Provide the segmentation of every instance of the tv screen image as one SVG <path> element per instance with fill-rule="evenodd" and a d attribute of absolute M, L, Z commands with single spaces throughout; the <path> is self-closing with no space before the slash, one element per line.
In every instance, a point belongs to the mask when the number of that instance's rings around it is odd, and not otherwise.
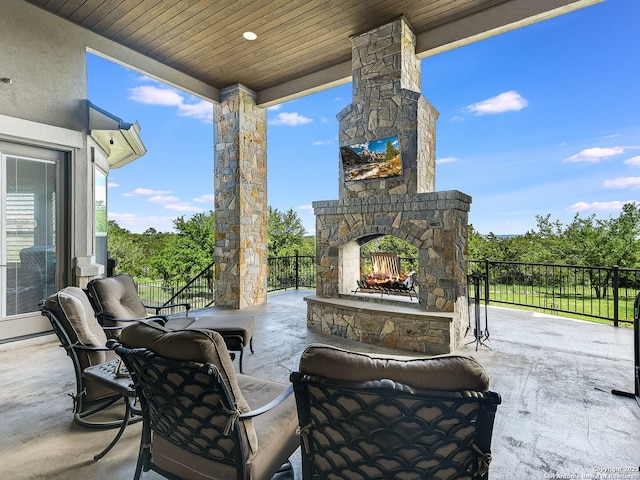
<path fill-rule="evenodd" d="M 341 158 L 345 181 L 355 181 L 396 176 L 402 175 L 402 164 L 398 138 L 397 136 L 393 136 L 376 140 L 368 141 L 346 146 L 340 147 Z"/>

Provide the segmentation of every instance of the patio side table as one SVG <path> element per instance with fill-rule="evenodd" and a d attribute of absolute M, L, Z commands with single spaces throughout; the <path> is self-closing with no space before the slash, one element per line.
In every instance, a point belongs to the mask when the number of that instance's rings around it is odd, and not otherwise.
<path fill-rule="evenodd" d="M 119 440 L 128 424 L 134 422 L 141 420 L 142 417 L 132 420 L 134 414 L 139 415 L 140 411 L 134 406 L 136 397 L 136 393 L 132 379 L 123 363 L 118 359 L 113 359 L 115 360 L 87 368 L 83 371 L 85 376 L 103 384 L 107 387 L 122 395 L 125 405 L 125 411 L 121 426 L 113 440 L 98 454 L 94 456 L 94 461 L 98 461 L 108 453 Z"/>

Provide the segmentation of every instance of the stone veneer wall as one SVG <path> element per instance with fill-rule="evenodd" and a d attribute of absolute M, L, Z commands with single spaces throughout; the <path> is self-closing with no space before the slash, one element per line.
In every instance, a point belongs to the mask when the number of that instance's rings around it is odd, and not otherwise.
<path fill-rule="evenodd" d="M 462 338 L 455 328 L 456 323 L 452 321 L 454 314 L 426 312 L 410 307 L 393 305 L 382 305 L 347 299 L 329 299 L 313 296 L 304 298 L 307 303 L 307 326 L 325 333 L 366 343 L 392 348 L 435 354 L 450 353 Z"/>
<path fill-rule="evenodd" d="M 458 312 L 461 297 L 466 301 L 467 224 L 471 198 L 460 191 L 448 191 L 407 195 L 382 195 L 363 198 L 313 202 L 316 219 L 316 247 L 317 295 L 321 297 L 335 297 L 351 293 L 357 286 L 356 282 L 360 277 L 359 265 L 360 251 L 359 239 L 385 235 L 392 235 L 404 240 L 418 248 L 419 309 L 438 312 Z"/>
<path fill-rule="evenodd" d="M 267 296 L 267 178 L 266 151 L 266 110 L 256 105 L 256 94 L 240 84 L 221 90 L 221 104 L 214 107 L 217 118 L 215 135 L 214 174 L 216 229 L 215 264 L 215 303 L 219 306 L 241 309 L 265 303 Z"/>
<path fill-rule="evenodd" d="M 388 137 L 398 136 L 402 160 L 403 176 L 345 182 L 342 165 L 339 169 L 340 198 L 358 198 L 381 194 L 400 194 L 430 192 L 435 191 L 435 124 L 439 114 L 420 92 L 421 77 L 420 62 L 415 55 L 415 35 L 404 18 L 352 38 L 353 94 L 352 103 L 340 112 L 337 117 L 340 123 L 339 140 L 341 147 Z"/>

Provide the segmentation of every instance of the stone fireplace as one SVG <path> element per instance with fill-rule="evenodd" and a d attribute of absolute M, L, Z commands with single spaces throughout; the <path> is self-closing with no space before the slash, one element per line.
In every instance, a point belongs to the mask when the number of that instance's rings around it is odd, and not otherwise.
<path fill-rule="evenodd" d="M 396 138 L 402 166 L 399 174 L 354 180 L 345 177 L 345 165 L 340 165 L 340 199 L 313 202 L 316 219 L 316 256 L 317 284 L 316 295 L 307 297 L 307 325 L 325 332 L 368 343 L 429 353 L 448 353 L 457 347 L 463 337 L 468 313 L 466 293 L 467 221 L 471 198 L 458 191 L 435 192 L 435 122 L 439 114 L 420 92 L 420 62 L 415 55 L 415 37 L 405 19 L 401 18 L 392 23 L 352 38 L 353 102 L 338 114 L 340 146 L 362 145 L 379 139 Z M 394 235 L 418 248 L 418 268 L 415 278 L 418 284 L 418 302 L 395 301 L 388 295 L 385 300 L 366 294 L 354 294 L 360 274 L 361 245 L 383 235 Z"/>

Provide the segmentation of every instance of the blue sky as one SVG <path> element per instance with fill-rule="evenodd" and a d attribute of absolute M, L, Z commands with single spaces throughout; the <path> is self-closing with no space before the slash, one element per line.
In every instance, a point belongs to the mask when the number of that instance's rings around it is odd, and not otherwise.
<path fill-rule="evenodd" d="M 519 234 L 536 227 L 536 215 L 548 215 L 567 224 L 576 213 L 604 218 L 618 215 L 623 203 L 640 200 L 640 3 L 636 0 L 608 0 L 603 3 L 422 60 L 422 92 L 438 111 L 436 151 L 436 190 L 459 190 L 473 197 L 469 220 L 480 233 Z M 213 133 L 211 104 L 88 53 L 89 100 L 128 122 L 139 121 L 148 151 L 144 157 L 109 174 L 109 218 L 134 233 L 153 227 L 160 231 L 172 231 L 172 219 L 213 209 Z M 268 110 L 268 204 L 280 210 L 295 209 L 310 233 L 315 229 L 312 201 L 337 199 L 339 155 L 337 114 L 351 102 L 351 83 L 279 105 Z"/>

